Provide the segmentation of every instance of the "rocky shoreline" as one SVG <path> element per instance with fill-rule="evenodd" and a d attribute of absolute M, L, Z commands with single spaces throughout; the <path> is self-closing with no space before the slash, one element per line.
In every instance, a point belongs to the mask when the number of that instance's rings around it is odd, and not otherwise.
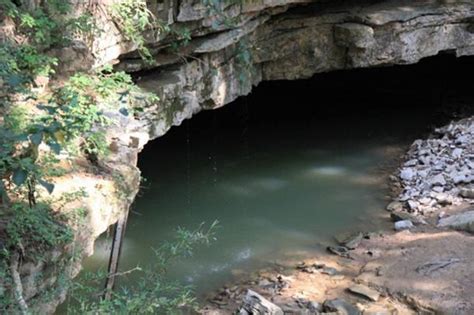
<path fill-rule="evenodd" d="M 394 230 L 374 233 L 357 233 L 351 236 L 337 239 L 339 246 L 328 246 L 328 252 L 312 259 L 274 266 L 262 271 L 258 275 L 220 290 L 210 297 L 208 304 L 201 310 L 202 314 L 384 314 L 474 314 L 474 288 L 471 283 L 474 278 L 474 240 L 470 234 L 474 231 L 474 116 L 451 123 L 435 130 L 428 139 L 416 140 L 408 150 L 396 175 L 390 175 L 391 188 L 396 197 L 388 204 L 387 209 L 394 224 Z"/>

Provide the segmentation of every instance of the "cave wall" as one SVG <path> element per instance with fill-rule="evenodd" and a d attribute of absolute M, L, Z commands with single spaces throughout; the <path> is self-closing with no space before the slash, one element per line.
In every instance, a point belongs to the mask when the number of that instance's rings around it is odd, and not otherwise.
<path fill-rule="evenodd" d="M 292 80 L 308 78 L 317 73 L 345 69 L 374 67 L 416 63 L 423 58 L 446 52 L 461 56 L 474 55 L 474 4 L 467 1 L 402 1 L 392 0 L 373 3 L 338 1 L 327 3 L 312 2 L 293 7 L 287 4 L 281 7 L 269 6 L 284 3 L 286 1 L 263 1 L 268 4 L 259 11 L 243 11 L 244 22 L 237 28 L 199 36 L 179 52 L 171 52 L 165 48 L 155 52 L 159 67 L 151 70 L 143 62 L 129 54 L 120 55 L 117 68 L 131 72 L 140 71 L 138 83 L 145 90 L 157 93 L 162 98 L 160 102 L 152 106 L 143 119 L 155 127 L 150 132 L 151 138 L 163 135 L 171 125 L 179 125 L 182 120 L 203 109 L 218 108 L 251 91 L 252 87 L 265 80 Z M 201 16 L 178 12 L 178 16 L 183 15 L 189 18 L 201 18 Z M 249 52 L 250 58 L 248 62 L 242 61 L 241 54 Z M 206 20 L 198 20 L 202 25 Z M 182 5 L 183 10 L 189 8 Z"/>
<path fill-rule="evenodd" d="M 449 0 L 391 1 L 342 1 L 276 0 L 244 1 L 239 5 L 224 6 L 225 13 L 237 21 L 232 26 L 217 22 L 221 17 L 212 15 L 198 0 L 179 0 L 150 1 L 150 9 L 161 19 L 173 27 L 187 27 L 191 32 L 192 40 L 177 50 L 171 47 L 172 38 L 162 35 L 154 38 L 151 31 L 147 36 L 156 64 L 152 66 L 143 62 L 136 52 L 136 46 L 125 39 L 106 13 L 106 7 L 118 0 L 103 0 L 91 7 L 89 2 L 75 0 L 78 11 L 91 10 L 100 22 L 102 32 L 89 43 L 79 42 L 56 53 L 61 59 L 64 73 L 85 70 L 108 63 L 134 74 L 143 92 L 155 92 L 160 98 L 158 102 L 137 104 L 142 110 L 134 116 L 123 116 L 116 112 L 104 113 L 115 122 L 108 127 L 107 135 L 112 153 L 104 163 L 123 179 L 118 189 L 111 175 L 77 172 L 56 183 L 55 194 L 74 189 L 78 186 L 85 187 L 89 197 L 80 200 L 81 207 L 87 209 L 87 229 L 77 231 L 74 246 L 80 249 L 80 257 L 91 256 L 95 239 L 128 210 L 139 188 L 140 171 L 136 167 L 138 154 L 147 142 L 166 133 L 172 125 L 177 125 L 201 110 L 218 108 L 250 92 L 260 81 L 285 79 L 293 80 L 311 77 L 316 73 L 346 69 L 416 63 L 422 58 L 446 52 L 459 56 L 474 55 L 474 3 L 470 1 Z M 25 297 L 33 312 L 50 314 L 65 297 L 66 292 L 59 280 L 58 261 L 66 260 L 64 253 L 56 252 L 50 260 L 37 265 L 25 265 L 20 269 Z M 67 277 L 75 277 L 80 269 L 80 258 L 68 265 Z M 48 291 L 49 299 L 43 298 Z"/>

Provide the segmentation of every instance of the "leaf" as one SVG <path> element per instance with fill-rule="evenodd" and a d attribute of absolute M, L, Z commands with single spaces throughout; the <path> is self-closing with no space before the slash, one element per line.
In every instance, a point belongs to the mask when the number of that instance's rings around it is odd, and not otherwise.
<path fill-rule="evenodd" d="M 20 186 L 25 183 L 25 182 L 27 178 L 27 172 L 23 169 L 16 169 L 13 173 L 12 179 L 14 184 L 18 186 Z"/>
<path fill-rule="evenodd" d="M 55 154 L 59 155 L 61 151 L 61 147 L 59 143 L 55 142 L 49 142 L 48 145 Z"/>
<path fill-rule="evenodd" d="M 18 134 L 20 135 L 16 135 L 14 138 L 14 140 L 19 141 L 26 141 L 28 140 L 28 136 L 25 134 Z"/>
<path fill-rule="evenodd" d="M 42 104 L 38 104 L 37 107 L 37 108 L 41 110 L 45 110 L 49 113 L 48 114 L 52 115 L 54 114 L 56 110 L 55 107 Z"/>
<path fill-rule="evenodd" d="M 37 133 L 30 135 L 30 140 L 34 145 L 39 146 L 41 143 L 43 139 L 43 132 L 37 132 Z"/>
<path fill-rule="evenodd" d="M 57 142 L 59 143 L 63 143 L 65 140 L 65 133 L 62 131 L 55 131 L 53 135 L 56 141 Z"/>
<path fill-rule="evenodd" d="M 53 184 L 40 179 L 38 181 L 48 192 L 50 194 L 52 193 L 55 187 L 55 185 Z"/>
<path fill-rule="evenodd" d="M 129 111 L 125 108 L 121 108 L 119 111 L 122 115 L 127 116 L 129 115 Z"/>
<path fill-rule="evenodd" d="M 14 74 L 10 74 L 6 79 L 7 84 L 12 87 L 16 87 L 20 85 L 24 82 L 23 78 L 19 75 Z"/>

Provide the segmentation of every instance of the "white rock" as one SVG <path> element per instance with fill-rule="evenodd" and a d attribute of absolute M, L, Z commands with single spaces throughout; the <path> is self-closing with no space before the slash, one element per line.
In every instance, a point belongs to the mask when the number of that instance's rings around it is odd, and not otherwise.
<path fill-rule="evenodd" d="M 438 174 L 430 180 L 430 184 L 433 186 L 442 186 L 446 185 L 446 181 L 443 175 L 442 174 Z"/>
<path fill-rule="evenodd" d="M 400 174 L 400 178 L 403 180 L 411 181 L 416 175 L 416 171 L 415 171 L 411 168 L 405 168 L 401 170 Z"/>
<path fill-rule="evenodd" d="M 394 223 L 394 226 L 395 230 L 399 231 L 408 229 L 413 228 L 414 225 L 413 224 L 410 220 L 401 220 L 403 221 L 398 221 Z"/>
<path fill-rule="evenodd" d="M 245 312 L 252 314 L 280 315 L 284 315 L 282 309 L 276 305 L 272 303 L 259 294 L 254 291 L 249 289 L 243 300 L 243 304 L 241 310 L 241 314 L 245 314 Z"/>
<path fill-rule="evenodd" d="M 452 155 L 454 158 L 458 159 L 462 156 L 463 150 L 464 149 L 458 148 L 457 148 L 453 150 Z"/>
<path fill-rule="evenodd" d="M 474 233 L 474 211 L 469 211 L 464 213 L 450 216 L 446 218 L 442 218 L 438 223 L 438 227 L 447 227 L 452 228 L 457 230 L 461 230 L 469 232 Z"/>
<path fill-rule="evenodd" d="M 418 202 L 413 200 L 409 200 L 407 201 L 408 207 L 412 210 L 417 210 L 419 207 L 420 206 Z"/>
<path fill-rule="evenodd" d="M 462 197 L 472 199 L 474 199 L 474 188 L 461 188 L 459 193 Z"/>
<path fill-rule="evenodd" d="M 379 298 L 380 297 L 380 293 L 379 292 L 364 285 L 358 284 L 354 285 L 349 288 L 349 291 L 356 294 L 361 295 L 367 298 L 372 301 L 376 302 Z"/>

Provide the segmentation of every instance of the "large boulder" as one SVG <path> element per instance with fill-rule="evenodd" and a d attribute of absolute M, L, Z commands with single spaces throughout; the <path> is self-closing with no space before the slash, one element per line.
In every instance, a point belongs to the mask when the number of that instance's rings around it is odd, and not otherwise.
<path fill-rule="evenodd" d="M 458 230 L 465 231 L 472 233 L 474 233 L 474 210 L 470 211 L 468 211 L 460 214 L 454 215 L 444 218 L 441 219 L 438 224 L 438 227 L 446 227 Z"/>

